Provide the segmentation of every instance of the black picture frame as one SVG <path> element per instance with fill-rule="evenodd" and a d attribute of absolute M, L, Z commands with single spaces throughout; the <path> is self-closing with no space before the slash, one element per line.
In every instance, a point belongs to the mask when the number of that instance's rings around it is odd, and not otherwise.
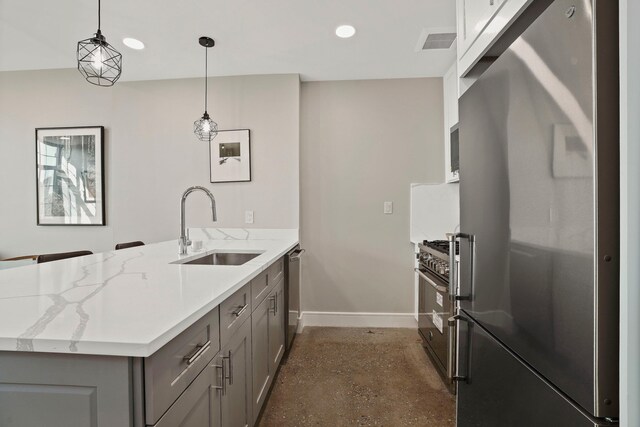
<path fill-rule="evenodd" d="M 35 129 L 35 167 L 36 189 L 36 222 L 38 226 L 106 226 L 106 194 L 105 189 L 104 152 L 105 138 L 104 126 L 73 126 L 71 127 L 40 127 Z M 76 188 L 78 194 L 85 199 L 84 203 L 95 204 L 95 211 L 93 216 L 80 217 L 53 215 L 46 215 L 46 209 L 43 209 L 44 202 L 42 189 L 41 172 L 45 170 L 47 165 L 41 163 L 41 141 L 46 137 L 57 137 L 61 139 L 68 138 L 70 142 L 69 147 L 59 148 L 55 151 L 56 155 L 56 164 L 59 164 L 59 151 L 63 151 L 68 162 L 72 154 L 72 136 L 91 136 L 95 137 L 93 151 L 84 148 L 84 141 L 82 145 L 83 161 L 85 152 L 92 154 L 94 161 L 94 174 L 84 169 L 77 174 L 77 168 L 73 169 L 74 177 L 63 176 L 63 180 L 76 179 L 76 184 L 81 181 L 82 187 L 81 191 Z M 93 195 L 88 191 L 87 184 L 93 178 Z"/>
<path fill-rule="evenodd" d="M 215 138 L 209 141 L 209 155 L 210 177 L 210 182 L 213 183 L 249 182 L 252 180 L 251 147 L 251 134 L 250 129 L 231 129 L 229 130 L 219 130 Z M 245 136 L 246 138 L 246 150 L 241 150 L 239 157 L 244 158 L 246 154 L 247 170 L 243 172 L 246 177 L 239 179 L 228 178 L 220 179 L 219 175 L 214 175 L 214 168 L 218 167 L 223 163 L 220 163 L 222 158 L 219 155 L 219 146 L 221 140 L 234 133 L 238 134 L 240 143 Z M 212 145 L 216 147 L 215 152 L 212 148 Z M 228 160 L 222 160 L 222 162 L 226 162 Z M 214 164 L 218 161 L 218 165 Z"/>

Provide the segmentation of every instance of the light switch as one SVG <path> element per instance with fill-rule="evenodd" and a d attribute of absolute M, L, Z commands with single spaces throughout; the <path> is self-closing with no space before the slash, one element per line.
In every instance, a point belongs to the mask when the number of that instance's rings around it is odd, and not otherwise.
<path fill-rule="evenodd" d="M 249 210 L 245 211 L 245 223 L 249 224 L 253 224 L 254 222 L 254 213 L 252 210 Z"/>
<path fill-rule="evenodd" d="M 393 202 L 389 201 L 385 201 L 384 204 L 384 214 L 392 214 L 393 212 Z"/>

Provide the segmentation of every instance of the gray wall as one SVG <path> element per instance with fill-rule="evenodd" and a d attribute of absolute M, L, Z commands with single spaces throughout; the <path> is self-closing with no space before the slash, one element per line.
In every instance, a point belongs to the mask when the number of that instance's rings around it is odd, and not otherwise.
<path fill-rule="evenodd" d="M 203 114 L 203 79 L 185 79 L 139 82 L 120 82 L 111 88 L 95 87 L 85 82 L 76 70 L 45 71 L 0 73 L 0 193 L 2 200 L 0 214 L 0 258 L 26 254 L 84 249 L 99 251 L 112 249 L 115 242 L 139 239 L 148 242 L 176 239 L 179 233 L 179 200 L 183 190 L 192 185 L 204 185 L 213 191 L 218 203 L 218 226 L 244 228 L 244 210 L 255 210 L 255 223 L 249 227 L 299 228 L 299 77 L 295 75 L 277 75 L 210 78 L 209 112 L 222 129 L 247 128 L 251 129 L 252 183 L 209 184 L 208 144 L 197 140 L 192 131 L 193 122 Z M 35 165 L 35 127 L 105 125 L 106 227 L 36 226 Z M 192 226 L 212 226 L 208 201 L 203 195 L 194 194 L 187 203 L 187 223 Z"/>
<path fill-rule="evenodd" d="M 640 43 L 640 28 L 637 24 L 637 19 L 640 14 L 640 2 L 633 0 L 620 0 L 621 83 L 621 234 L 621 286 L 620 389 L 621 400 L 620 419 L 621 427 L 640 427 L 640 363 L 640 334 L 637 329 L 640 322 L 640 266 L 638 262 L 640 252 L 640 167 L 640 123 L 637 118 L 640 113 L 640 52 L 637 47 Z"/>
<path fill-rule="evenodd" d="M 385 80 L 318 82 L 301 83 L 301 141 L 300 154 L 301 216 L 301 242 L 306 251 L 303 272 L 303 311 L 394 313 L 412 313 L 414 294 L 413 250 L 409 240 L 409 199 L 411 182 L 442 182 L 444 175 L 442 78 Z M 393 215 L 383 214 L 383 201 L 394 201 Z"/>

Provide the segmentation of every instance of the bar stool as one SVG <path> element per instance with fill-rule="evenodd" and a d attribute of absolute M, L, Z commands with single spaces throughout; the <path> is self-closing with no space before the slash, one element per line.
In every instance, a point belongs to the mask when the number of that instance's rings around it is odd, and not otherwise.
<path fill-rule="evenodd" d="M 25 256 L 21 256 L 4 259 L 0 260 L 0 270 L 19 267 L 36 263 L 37 255 L 27 255 Z"/>
<path fill-rule="evenodd" d="M 140 241 L 134 241 L 132 242 L 120 243 L 116 244 L 115 249 L 116 250 L 126 249 L 128 248 L 140 246 L 145 246 L 144 242 Z"/>
<path fill-rule="evenodd" d="M 79 251 L 59 253 L 46 254 L 38 255 L 36 261 L 38 264 L 43 263 L 64 259 L 77 257 L 94 254 L 93 252 L 86 250 L 82 250 L 84 251 Z"/>

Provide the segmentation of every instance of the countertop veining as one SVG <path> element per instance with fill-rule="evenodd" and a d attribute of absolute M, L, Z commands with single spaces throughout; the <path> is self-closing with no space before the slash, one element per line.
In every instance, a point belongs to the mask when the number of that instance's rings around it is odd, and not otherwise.
<path fill-rule="evenodd" d="M 263 252 L 259 256 L 240 266 L 181 265 L 170 263 L 183 258 L 191 258 L 195 253 L 190 249 L 188 255 L 178 256 L 177 241 L 162 242 L 118 251 L 112 251 L 76 258 L 0 271 L 0 351 L 24 351 L 148 357 L 257 275 L 298 243 L 298 229 L 191 229 L 191 240 L 203 240 L 202 254 L 210 250 Z"/>

